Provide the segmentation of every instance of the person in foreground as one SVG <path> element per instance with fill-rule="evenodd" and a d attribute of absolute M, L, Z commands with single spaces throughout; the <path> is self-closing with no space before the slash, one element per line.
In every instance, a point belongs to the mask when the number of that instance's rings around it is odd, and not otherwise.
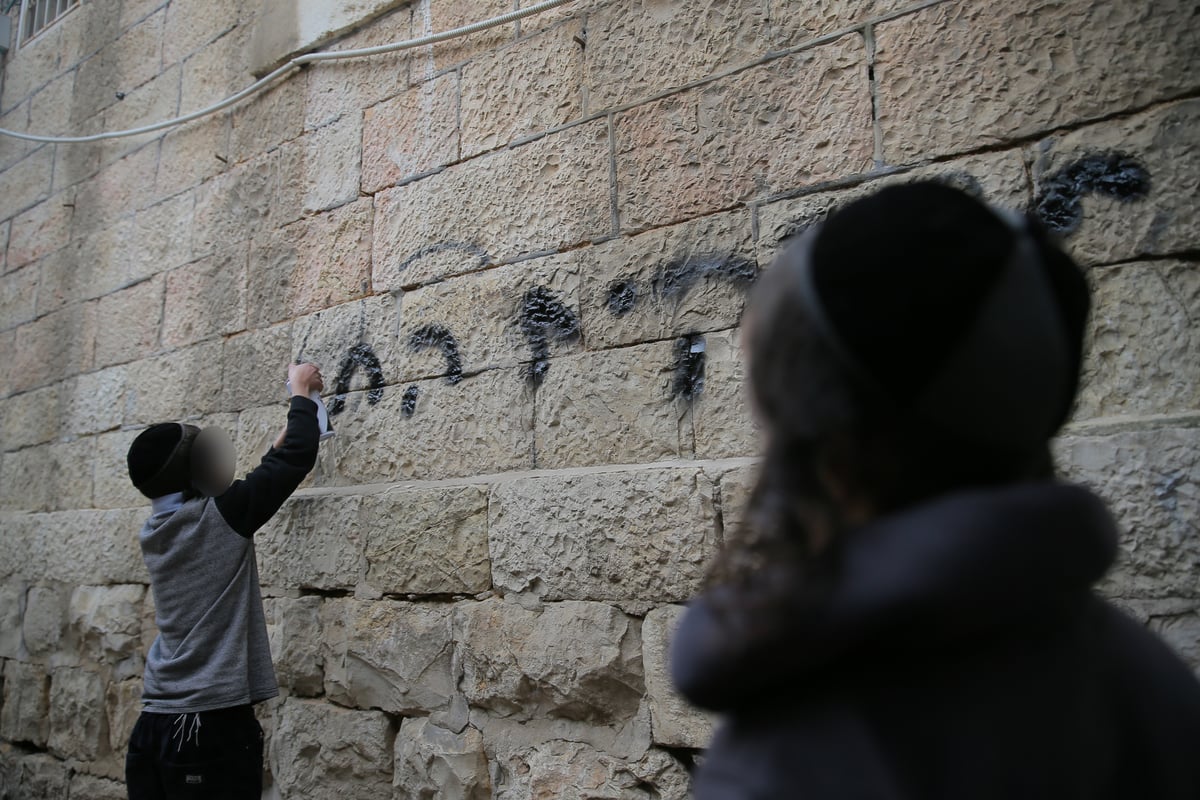
<path fill-rule="evenodd" d="M 696 800 L 735 798 L 874 800 L 961 798 L 1197 800 L 1200 796 L 1200 683 L 1160 640 L 1097 596 L 1093 587 L 1114 562 L 1118 532 L 1103 502 L 1086 489 L 1055 480 L 1048 444 L 1069 413 L 1076 392 L 1089 299 L 1085 278 L 1032 220 L 1005 215 L 946 185 L 922 183 L 886 189 L 849 205 L 807 230 L 763 275 L 748 305 L 744 327 L 750 393 L 765 436 L 765 452 L 742 528 L 719 557 L 706 591 L 689 605 L 673 641 L 670 666 L 676 687 L 693 703 L 724 717 L 694 780 Z"/>
<path fill-rule="evenodd" d="M 262 461 L 244 480 L 232 481 L 235 457 L 227 436 L 219 429 L 167 423 L 150 426 L 133 441 L 127 457 L 132 484 L 152 500 L 152 513 L 139 534 L 140 545 L 151 580 L 159 632 L 147 655 L 143 691 L 144 709 L 133 730 L 126 759 L 126 781 L 129 800 L 173 800 L 183 798 L 258 800 L 262 792 L 263 733 L 251 706 L 278 694 L 268 642 L 252 535 L 272 517 L 315 465 L 319 438 L 317 404 L 308 396 L 323 389 L 322 375 L 312 363 L 289 367 L 291 398 L 286 427 Z"/>

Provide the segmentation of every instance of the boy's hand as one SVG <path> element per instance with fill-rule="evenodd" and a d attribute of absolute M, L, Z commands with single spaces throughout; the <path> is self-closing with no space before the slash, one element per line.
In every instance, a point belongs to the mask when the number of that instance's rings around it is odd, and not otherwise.
<path fill-rule="evenodd" d="M 323 379 L 318 367 L 311 363 L 291 364 L 288 369 L 288 379 L 291 389 L 292 396 L 300 396 L 307 397 L 315 391 L 319 393 L 324 389 Z"/>

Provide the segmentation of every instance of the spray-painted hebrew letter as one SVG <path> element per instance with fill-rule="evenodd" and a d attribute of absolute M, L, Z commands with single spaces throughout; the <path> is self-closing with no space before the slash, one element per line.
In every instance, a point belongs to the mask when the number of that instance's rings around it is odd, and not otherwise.
<path fill-rule="evenodd" d="M 1084 196 L 1094 193 L 1129 202 L 1144 198 L 1150 193 L 1151 177 L 1145 166 L 1133 156 L 1119 152 L 1091 153 L 1074 161 L 1061 170 L 1047 177 L 1042 183 L 1034 204 L 1034 212 L 1048 227 L 1064 235 L 1069 235 L 1078 229 L 1083 219 L 1082 200 Z"/>
<path fill-rule="evenodd" d="M 380 362 L 370 345 L 360 342 L 351 348 L 340 364 L 335 384 L 335 396 L 328 409 L 330 414 L 340 414 L 345 408 L 345 399 L 350 390 L 350 382 L 355 372 L 361 368 L 368 377 L 367 401 L 369 405 L 376 405 L 382 397 L 385 383 Z"/>
<path fill-rule="evenodd" d="M 549 368 L 549 353 L 551 341 L 567 341 L 577 338 L 581 332 L 576 314 L 559 300 L 552 291 L 542 285 L 529 288 L 524 296 L 519 317 L 520 328 L 530 348 L 532 360 L 526 371 L 527 380 L 535 387 L 540 386 Z"/>

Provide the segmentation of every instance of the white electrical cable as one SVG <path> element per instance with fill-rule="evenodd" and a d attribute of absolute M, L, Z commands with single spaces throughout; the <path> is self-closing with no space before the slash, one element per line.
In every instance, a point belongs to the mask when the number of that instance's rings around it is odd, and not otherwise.
<path fill-rule="evenodd" d="M 574 0 L 548 0 L 535 5 L 454 29 L 409 40 L 360 49 L 311 53 L 296 57 L 236 94 L 203 109 L 175 118 L 132 129 L 100 133 L 86 136 L 46 136 L 21 132 L 0 128 L 0 135 L 36 142 L 60 144 L 93 142 L 139 135 L 181 125 L 227 108 L 254 94 L 292 70 L 309 63 L 355 58 L 389 53 L 433 44 L 468 35 L 534 15 L 565 4 Z"/>

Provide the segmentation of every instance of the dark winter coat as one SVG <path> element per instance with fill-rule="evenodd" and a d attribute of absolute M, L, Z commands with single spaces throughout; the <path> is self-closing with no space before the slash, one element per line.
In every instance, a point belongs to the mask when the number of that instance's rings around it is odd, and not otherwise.
<path fill-rule="evenodd" d="M 1100 500 L 1082 488 L 1055 484 L 1034 484 L 956 495 L 882 519 L 846 535 L 832 586 L 818 598 L 794 596 L 772 614 L 750 606 L 731 589 L 715 590 L 695 600 L 684 616 L 672 647 L 672 673 L 678 689 L 694 703 L 725 716 L 694 781 L 696 800 L 738 798 L 870 800 L 986 799 L 1057 800 L 1116 798 L 1195 800 L 1200 797 L 1200 686 L 1191 672 L 1160 640 L 1095 595 L 1091 587 L 1108 570 L 1116 552 L 1116 528 Z"/>

